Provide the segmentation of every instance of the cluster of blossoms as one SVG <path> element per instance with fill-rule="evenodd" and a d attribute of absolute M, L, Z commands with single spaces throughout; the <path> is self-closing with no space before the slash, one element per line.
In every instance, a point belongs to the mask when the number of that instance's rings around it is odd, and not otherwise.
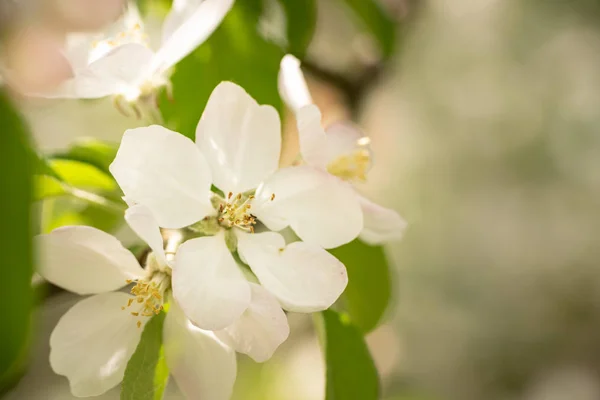
<path fill-rule="evenodd" d="M 197 128 L 195 142 L 180 134 L 157 125 L 126 131 L 110 170 L 123 192 L 128 208 L 124 220 L 151 250 L 142 264 L 116 238 L 92 227 L 66 226 L 37 238 L 42 258 L 41 275 L 54 284 L 81 295 L 91 295 L 72 307 L 60 320 L 52 334 L 50 361 L 54 371 L 68 378 L 74 396 L 97 396 L 118 385 L 149 319 L 166 311 L 163 333 L 164 354 L 169 370 L 182 392 L 190 398 L 227 399 L 231 394 L 236 374 L 236 350 L 260 362 L 268 360 L 290 332 L 285 311 L 307 313 L 328 309 L 340 296 L 349 282 L 344 265 L 327 251 L 360 237 L 368 243 L 379 243 L 400 237 L 405 223 L 394 211 L 381 207 L 358 194 L 352 183 L 365 180 L 372 161 L 368 140 L 352 125 L 339 124 L 323 130 L 319 108 L 311 104 L 308 92 L 297 91 L 305 100 L 288 102 L 296 112 L 302 157 L 290 167 L 280 168 L 281 126 L 278 113 L 272 106 L 260 105 L 238 85 L 224 81 L 213 90 Z M 80 98 L 118 94 L 128 101 L 152 94 L 155 82 L 165 84 L 164 72 L 210 34 L 231 5 L 231 1 L 209 0 L 202 2 L 175 0 L 173 10 L 165 23 L 164 44 L 155 54 L 137 42 L 146 40 L 137 21 L 129 31 L 94 42 L 92 48 L 117 47 L 94 57 L 89 52 L 86 63 L 62 89 Z M 286 57 L 282 64 L 282 75 L 299 73 L 299 69 Z M 194 42 L 183 46 L 174 46 L 180 36 L 188 35 L 194 31 Z M 198 31 L 199 15 L 212 13 L 211 22 Z M 291 91 L 282 84 L 282 97 L 289 100 Z M 196 6 L 196 13 L 182 10 L 178 5 Z M 135 63 L 128 58 L 135 54 Z"/>

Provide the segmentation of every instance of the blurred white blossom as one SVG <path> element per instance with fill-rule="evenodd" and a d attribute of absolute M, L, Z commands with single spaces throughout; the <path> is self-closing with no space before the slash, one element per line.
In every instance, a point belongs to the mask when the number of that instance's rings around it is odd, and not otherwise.
<path fill-rule="evenodd" d="M 114 95 L 128 102 L 133 102 L 141 98 L 153 97 L 156 88 L 168 84 L 168 73 L 170 68 L 205 41 L 221 22 L 233 4 L 233 0 L 213 0 L 197 1 L 175 0 L 171 11 L 163 23 L 160 45 L 152 50 L 148 34 L 144 31 L 144 24 L 134 3 L 130 3 L 123 17 L 100 34 L 73 34 L 68 36 L 65 54 L 71 66 L 73 76 L 52 91 L 37 93 L 41 97 L 96 98 Z"/>

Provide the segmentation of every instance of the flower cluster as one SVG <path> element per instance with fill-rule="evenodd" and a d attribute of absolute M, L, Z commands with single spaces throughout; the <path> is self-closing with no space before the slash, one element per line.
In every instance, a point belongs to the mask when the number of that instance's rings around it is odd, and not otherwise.
<path fill-rule="evenodd" d="M 271 106 L 258 104 L 245 90 L 232 82 L 223 82 L 214 89 L 197 126 L 195 141 L 161 126 L 155 125 L 126 131 L 110 170 L 123 192 L 126 204 L 125 221 L 151 250 L 141 263 L 114 237 L 93 227 L 67 226 L 36 238 L 43 260 L 40 274 L 56 285 L 82 295 L 94 295 L 79 302 L 62 317 L 51 335 L 50 363 L 55 372 L 68 377 L 74 396 L 100 395 L 120 383 L 128 363 L 138 344 L 144 327 L 153 316 L 166 312 L 163 335 L 166 362 L 175 381 L 188 398 L 229 399 L 236 376 L 235 351 L 246 354 L 258 362 L 267 361 L 290 334 L 285 311 L 309 313 L 328 309 L 345 290 L 348 280 L 345 266 L 327 251 L 360 237 L 368 243 L 379 243 L 400 237 L 405 223 L 394 211 L 383 208 L 358 194 L 352 183 L 365 180 L 372 161 L 368 140 L 354 126 L 339 124 L 323 130 L 320 111 L 305 92 L 305 104 L 295 107 L 302 159 L 290 167 L 280 167 L 281 125 L 277 111 Z M 164 26 L 163 46 L 155 53 L 150 50 L 140 21 L 130 12 L 122 22 L 126 29 L 110 32 L 86 47 L 83 66 L 63 88 L 76 97 L 94 97 L 116 94 L 130 101 L 147 95 L 146 89 L 166 82 L 165 71 L 211 33 L 233 2 L 224 0 L 176 1 Z M 194 40 L 178 41 L 209 14 L 211 23 L 194 30 Z M 193 7 L 195 11 L 183 10 L 177 4 Z M 128 293 L 119 290 L 127 285 Z"/>

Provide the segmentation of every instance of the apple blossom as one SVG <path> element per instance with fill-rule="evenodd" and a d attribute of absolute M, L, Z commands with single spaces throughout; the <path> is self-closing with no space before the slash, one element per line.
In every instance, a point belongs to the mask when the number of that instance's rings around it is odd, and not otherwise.
<path fill-rule="evenodd" d="M 94 294 L 78 302 L 59 321 L 50 338 L 50 363 L 55 372 L 68 377 L 73 395 L 80 397 L 100 395 L 118 384 L 123 378 L 125 369 L 140 340 L 142 329 L 152 316 L 163 311 L 163 303 L 172 297 L 171 279 L 173 263 L 167 260 L 160 232 L 143 208 L 135 207 L 128 211 L 126 218 L 131 227 L 152 247 L 145 270 L 141 268 L 134 256 L 114 237 L 94 228 L 83 226 L 66 226 L 36 238 L 41 255 L 41 275 L 52 283 L 79 294 Z M 249 283 L 251 298 L 248 308 L 237 322 L 220 332 L 211 332 L 200 329 L 190 322 L 177 302 L 171 300 L 163 328 L 163 336 L 166 362 L 175 381 L 188 398 L 229 399 L 236 374 L 236 359 L 229 343 L 240 343 L 239 347 L 258 361 L 266 361 L 290 333 L 286 317 L 275 299 L 259 285 Z M 129 294 L 112 291 L 135 281 Z"/>
<path fill-rule="evenodd" d="M 174 0 L 173 5 L 162 26 L 162 37 L 154 48 L 149 36 L 144 30 L 144 26 L 134 2 L 130 2 L 123 17 L 100 35 L 74 34 L 68 37 L 65 55 L 72 67 L 73 77 L 65 81 L 53 91 L 37 94 L 44 97 L 67 98 L 97 98 L 114 95 L 118 101 L 134 102 L 139 99 L 152 98 L 156 88 L 168 84 L 168 72 L 174 65 L 207 39 L 220 23 L 233 5 L 234 0 Z"/>
<path fill-rule="evenodd" d="M 174 295 L 188 317 L 201 329 L 220 330 L 232 325 L 248 308 L 252 292 L 232 253 L 236 251 L 243 262 L 247 263 L 262 286 L 277 299 L 285 310 L 301 312 L 313 312 L 328 308 L 342 293 L 347 283 L 346 267 L 324 249 L 336 247 L 355 239 L 363 225 L 360 205 L 353 189 L 328 173 L 306 166 L 278 169 L 281 140 L 280 122 L 277 112 L 270 106 L 260 105 L 241 88 L 230 82 L 223 82 L 213 91 L 197 128 L 196 143 L 177 133 L 156 125 L 126 131 L 116 157 L 110 168 L 130 205 L 145 207 L 161 228 L 184 229 L 194 237 L 184 242 L 177 251 L 172 280 Z M 287 244 L 278 231 L 290 226 L 302 241 Z M 259 223 L 271 232 L 253 233 Z M 211 183 L 219 190 L 211 191 Z"/>
<path fill-rule="evenodd" d="M 366 181 L 368 172 L 371 166 L 372 158 L 369 139 L 355 126 L 348 122 L 339 122 L 331 125 L 325 130 L 321 124 L 321 112 L 313 103 L 300 67 L 300 62 L 293 56 L 287 55 L 282 59 L 279 77 L 279 88 L 282 97 L 286 103 L 296 114 L 299 135 L 300 151 L 303 160 L 306 164 L 319 170 L 326 171 L 337 177 L 342 181 L 350 183 Z M 401 238 L 406 227 L 406 221 L 395 211 L 381 206 L 354 192 L 361 206 L 364 225 L 359 238 L 370 244 L 377 244 Z"/>

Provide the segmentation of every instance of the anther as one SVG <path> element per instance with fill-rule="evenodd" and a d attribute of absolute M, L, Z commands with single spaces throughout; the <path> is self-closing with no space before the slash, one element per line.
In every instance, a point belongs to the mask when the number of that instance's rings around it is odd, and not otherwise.
<path fill-rule="evenodd" d="M 275 193 L 272 193 L 271 197 L 270 198 L 270 199 L 272 202 L 275 198 Z"/>

